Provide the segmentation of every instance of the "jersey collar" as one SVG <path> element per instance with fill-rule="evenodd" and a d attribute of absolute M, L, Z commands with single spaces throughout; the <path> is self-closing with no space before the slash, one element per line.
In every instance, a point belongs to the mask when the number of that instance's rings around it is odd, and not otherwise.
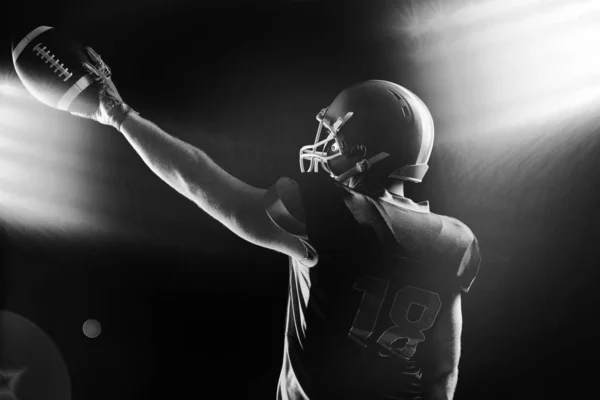
<path fill-rule="evenodd" d="M 430 213 L 429 202 L 427 201 L 416 203 L 410 199 L 405 197 L 393 194 L 386 190 L 384 190 L 384 194 L 380 196 L 380 199 L 387 202 L 405 209 L 408 209 L 412 211 L 424 213 Z"/>

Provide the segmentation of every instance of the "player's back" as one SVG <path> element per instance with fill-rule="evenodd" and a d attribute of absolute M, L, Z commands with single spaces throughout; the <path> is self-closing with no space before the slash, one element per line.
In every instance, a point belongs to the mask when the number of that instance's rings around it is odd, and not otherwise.
<path fill-rule="evenodd" d="M 476 243 L 470 230 L 457 220 L 430 213 L 427 205 L 419 205 L 405 198 L 388 195 L 378 199 L 337 185 L 332 191 L 322 190 L 319 195 L 304 196 L 309 242 L 317 251 L 320 261 L 310 269 L 292 260 L 290 271 L 290 292 L 285 357 L 280 383 L 280 398 L 331 398 L 362 399 L 393 398 L 404 399 L 417 398 L 421 392 L 421 368 L 427 360 L 427 335 L 454 290 L 467 290 L 476 273 L 464 260 L 472 243 Z"/>

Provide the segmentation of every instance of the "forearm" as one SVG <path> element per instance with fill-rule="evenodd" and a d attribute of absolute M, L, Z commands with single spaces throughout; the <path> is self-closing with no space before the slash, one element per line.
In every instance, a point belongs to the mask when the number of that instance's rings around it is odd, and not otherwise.
<path fill-rule="evenodd" d="M 188 186 L 189 176 L 195 170 L 202 169 L 202 164 L 208 162 L 202 158 L 203 153 L 196 148 L 168 134 L 155 124 L 134 113 L 130 113 L 121 126 L 120 131 L 149 168 L 161 179 L 181 194 L 187 196 L 190 191 Z"/>
<path fill-rule="evenodd" d="M 430 381 L 426 386 L 425 400 L 452 400 L 453 398 L 457 383 L 458 377 L 458 371 L 450 373 L 441 375 Z"/>
<path fill-rule="evenodd" d="M 178 192 L 194 202 L 204 210 L 217 219 L 228 225 L 231 221 L 229 213 L 232 207 L 224 197 L 224 187 L 234 178 L 218 167 L 208 156 L 205 152 L 168 134 L 155 124 L 132 112 L 120 127 L 120 131 L 149 168 L 162 180 Z"/>
<path fill-rule="evenodd" d="M 203 151 L 169 135 L 153 123 L 131 112 L 120 126 L 119 130 L 150 169 L 167 184 L 189 199 L 235 234 L 251 243 L 283 253 L 296 258 L 303 258 L 306 254 L 306 248 L 298 238 L 285 232 L 274 224 L 265 211 L 264 201 L 266 190 L 249 185 L 233 176 L 221 168 Z"/>

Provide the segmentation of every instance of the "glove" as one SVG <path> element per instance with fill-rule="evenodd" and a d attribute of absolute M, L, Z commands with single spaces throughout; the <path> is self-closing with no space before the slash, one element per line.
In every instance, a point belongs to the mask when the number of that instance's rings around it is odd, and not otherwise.
<path fill-rule="evenodd" d="M 123 101 L 111 78 L 111 71 L 109 67 L 92 48 L 86 46 L 86 51 L 91 62 L 84 62 L 82 65 L 95 80 L 99 86 L 98 93 L 99 99 L 98 108 L 90 114 L 84 114 L 73 112 L 71 114 L 77 116 L 94 120 L 102 124 L 112 126 L 118 130 L 120 130 L 121 125 L 126 118 L 131 113 L 140 114 L 135 111 Z"/>

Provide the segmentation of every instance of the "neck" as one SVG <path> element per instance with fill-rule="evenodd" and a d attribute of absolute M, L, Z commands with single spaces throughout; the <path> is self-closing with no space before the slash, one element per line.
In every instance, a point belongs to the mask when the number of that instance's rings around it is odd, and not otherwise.
<path fill-rule="evenodd" d="M 363 180 L 361 175 L 357 175 L 341 183 L 355 190 L 365 192 L 375 196 L 381 195 L 384 189 L 390 193 L 394 195 L 404 197 L 404 181 L 399 179 L 387 179 L 386 183 L 377 185 L 378 184 L 372 185 L 367 184 Z"/>
<path fill-rule="evenodd" d="M 395 195 L 404 197 L 404 181 L 396 179 L 394 179 L 386 188 L 387 191 Z"/>

